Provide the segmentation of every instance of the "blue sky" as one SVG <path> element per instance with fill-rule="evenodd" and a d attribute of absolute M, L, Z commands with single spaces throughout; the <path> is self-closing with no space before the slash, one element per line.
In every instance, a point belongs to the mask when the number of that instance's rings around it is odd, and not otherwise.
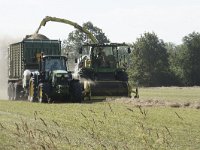
<path fill-rule="evenodd" d="M 176 44 L 180 44 L 183 37 L 194 31 L 200 32 L 200 1 L 196 0 L 169 0 L 167 1 L 159 0 L 96 0 L 0 0 L 0 12 L 1 16 L 0 31 L 0 40 L 5 39 L 22 39 L 25 35 L 33 33 L 37 28 L 41 20 L 46 16 L 54 16 L 68 19 L 81 24 L 90 20 L 95 25 L 102 29 L 112 42 L 133 42 L 145 32 L 155 32 L 159 38 L 164 40 L 166 42 L 172 42 Z M 56 23 L 47 23 L 46 27 L 43 27 L 40 32 L 41 33 L 52 39 L 66 39 L 69 32 L 73 31 L 75 29 L 67 25 Z"/>

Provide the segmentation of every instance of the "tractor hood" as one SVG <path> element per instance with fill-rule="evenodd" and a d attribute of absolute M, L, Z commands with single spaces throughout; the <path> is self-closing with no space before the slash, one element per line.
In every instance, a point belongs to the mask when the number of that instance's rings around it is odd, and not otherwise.
<path fill-rule="evenodd" d="M 52 72 L 52 82 L 54 86 L 59 85 L 64 85 L 68 83 L 68 81 L 71 77 L 70 73 L 64 70 L 56 70 Z"/>

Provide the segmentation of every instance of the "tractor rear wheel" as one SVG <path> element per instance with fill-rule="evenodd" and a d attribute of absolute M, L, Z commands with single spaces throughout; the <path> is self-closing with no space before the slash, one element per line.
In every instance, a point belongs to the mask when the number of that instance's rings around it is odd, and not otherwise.
<path fill-rule="evenodd" d="M 44 103 L 48 102 L 49 96 L 49 88 L 48 84 L 42 83 L 40 85 L 39 83 L 38 90 L 38 99 L 40 103 Z"/>
<path fill-rule="evenodd" d="M 29 91 L 28 100 L 31 102 L 35 102 L 37 98 L 37 88 L 36 84 L 37 84 L 35 77 L 31 77 L 29 84 Z"/>
<path fill-rule="evenodd" d="M 83 98 L 82 93 L 82 87 L 80 83 L 78 82 L 72 82 L 71 86 L 71 90 L 70 94 L 71 92 L 72 102 L 78 103 L 81 103 Z"/>

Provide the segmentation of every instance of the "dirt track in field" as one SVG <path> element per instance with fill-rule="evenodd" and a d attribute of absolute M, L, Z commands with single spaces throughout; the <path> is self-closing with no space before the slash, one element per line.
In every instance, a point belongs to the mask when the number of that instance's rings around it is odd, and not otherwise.
<path fill-rule="evenodd" d="M 170 101 L 158 100 L 151 99 L 147 100 L 130 98 L 121 98 L 111 99 L 109 98 L 105 100 L 108 102 L 113 102 L 120 103 L 124 104 L 131 105 L 138 107 L 164 107 L 181 108 L 191 108 L 200 109 L 200 102 L 174 102 Z"/>

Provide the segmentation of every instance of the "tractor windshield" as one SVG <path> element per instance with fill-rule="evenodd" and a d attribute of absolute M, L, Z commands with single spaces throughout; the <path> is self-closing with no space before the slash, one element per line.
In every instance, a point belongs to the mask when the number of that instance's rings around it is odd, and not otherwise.
<path fill-rule="evenodd" d="M 87 59 L 90 59 L 92 68 L 112 69 L 121 68 L 127 68 L 127 67 L 129 63 L 129 55 L 130 47 L 129 49 L 128 45 L 122 44 L 115 44 L 101 45 L 95 44 L 93 45 L 85 45 L 82 50 L 81 52 L 81 56 L 82 55 L 80 60 L 84 60 L 85 56 L 87 56 Z"/>
<path fill-rule="evenodd" d="M 49 71 L 60 70 L 66 70 L 66 67 L 65 60 L 61 58 L 47 58 L 45 61 L 45 71 Z"/>
<path fill-rule="evenodd" d="M 93 50 L 93 56 L 94 64 L 98 67 L 112 68 L 116 68 L 117 63 L 116 52 L 116 47 L 113 47 L 110 46 L 106 47 L 94 47 Z"/>

